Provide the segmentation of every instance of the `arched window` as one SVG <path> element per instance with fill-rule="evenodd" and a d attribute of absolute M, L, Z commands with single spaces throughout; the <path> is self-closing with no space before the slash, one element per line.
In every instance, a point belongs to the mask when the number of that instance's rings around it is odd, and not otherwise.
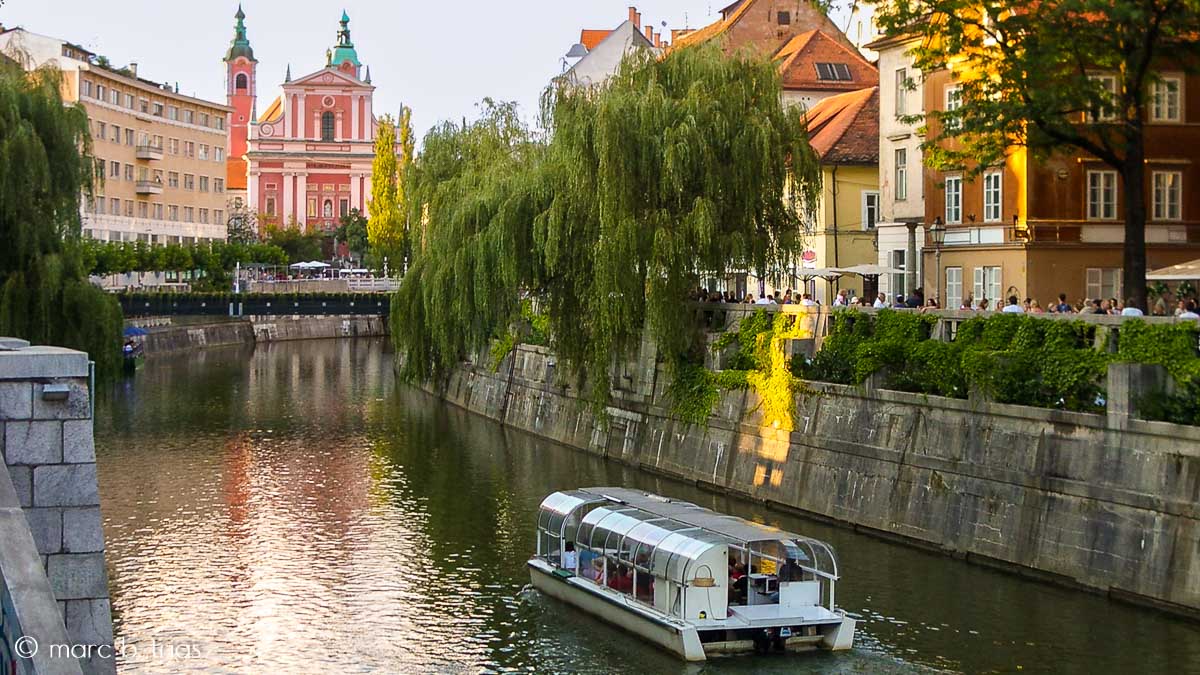
<path fill-rule="evenodd" d="M 333 141 L 334 139 L 335 120 L 334 113 L 328 111 L 321 114 L 321 136 L 323 141 Z"/>
<path fill-rule="evenodd" d="M 238 90 L 244 90 L 248 88 L 248 79 L 245 73 L 239 73 L 235 79 L 235 88 Z"/>
<path fill-rule="evenodd" d="M 323 211 L 323 217 L 328 218 L 333 217 L 333 204 L 332 200 L 324 200 Z"/>

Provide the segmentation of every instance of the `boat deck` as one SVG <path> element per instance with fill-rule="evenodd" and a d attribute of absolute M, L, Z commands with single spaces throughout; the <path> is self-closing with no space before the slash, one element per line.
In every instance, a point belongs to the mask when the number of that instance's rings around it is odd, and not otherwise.
<path fill-rule="evenodd" d="M 688 622 L 700 630 L 720 629 L 731 630 L 747 628 L 760 628 L 780 626 L 811 625 L 819 625 L 842 622 L 843 616 L 818 606 L 784 608 L 777 604 L 764 604 L 752 606 L 733 606 L 729 608 L 729 618 L 723 620 L 703 619 L 689 619 Z"/>

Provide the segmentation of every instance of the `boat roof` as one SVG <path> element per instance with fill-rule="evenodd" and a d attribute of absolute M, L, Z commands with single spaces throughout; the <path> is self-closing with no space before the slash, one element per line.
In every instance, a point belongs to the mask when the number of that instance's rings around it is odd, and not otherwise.
<path fill-rule="evenodd" d="M 628 505 L 649 513 L 674 520 L 722 535 L 731 539 L 744 542 L 784 540 L 805 540 L 809 538 L 777 528 L 716 512 L 689 502 L 669 498 L 638 490 L 618 487 L 590 487 L 577 489 L 577 492 Z"/>

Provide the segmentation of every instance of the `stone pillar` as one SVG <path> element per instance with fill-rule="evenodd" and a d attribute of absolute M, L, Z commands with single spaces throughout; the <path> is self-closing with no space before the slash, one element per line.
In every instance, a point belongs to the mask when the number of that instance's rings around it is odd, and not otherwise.
<path fill-rule="evenodd" d="M 343 111 L 339 109 L 335 114 L 335 132 L 334 139 L 339 142 L 344 141 L 346 137 L 345 137 L 343 117 Z"/>
<path fill-rule="evenodd" d="M 257 214 L 261 212 L 260 196 L 259 186 L 260 172 L 256 170 L 249 170 L 247 187 L 246 206 L 252 214 Z"/>
<path fill-rule="evenodd" d="M 917 281 L 917 270 L 918 266 L 917 255 L 916 230 L 917 224 L 913 222 L 906 223 L 907 229 L 907 244 L 905 262 L 905 281 L 906 289 L 905 294 L 906 298 L 912 295 L 918 286 Z M 926 293 L 926 297 L 932 297 L 930 293 Z M 942 301 L 939 297 L 939 303 Z"/>
<path fill-rule="evenodd" d="M 352 95 L 350 99 L 351 103 L 351 140 L 359 140 L 359 113 L 358 115 L 360 97 L 357 95 Z"/>
<path fill-rule="evenodd" d="M 282 173 L 283 191 L 283 203 L 281 211 L 282 225 L 286 227 L 290 226 L 292 217 L 294 213 L 293 208 L 293 204 L 294 192 L 293 187 L 294 173 L 286 171 Z"/>
<path fill-rule="evenodd" d="M 89 383 L 89 359 L 86 353 L 55 347 L 30 347 L 23 341 L 0 338 L 0 423 L 3 427 L 4 457 L 19 503 L 23 508 L 73 645 L 112 645 L 113 638 L 96 467 Z M 110 648 L 108 660 L 96 655 L 81 664 L 85 673 L 112 673 L 116 671 Z"/>
<path fill-rule="evenodd" d="M 1159 365 L 1153 365 L 1130 363 L 1113 363 L 1108 366 L 1106 411 L 1108 428 L 1117 429 L 1125 428 L 1130 420 L 1136 418 L 1139 401 L 1149 395 L 1157 393 L 1172 393 L 1174 382 L 1165 368 Z"/>
<path fill-rule="evenodd" d="M 306 230 L 307 206 L 307 171 L 301 171 L 296 173 L 296 177 L 297 206 L 296 211 L 297 220 L 300 225 L 302 230 Z"/>
<path fill-rule="evenodd" d="M 296 130 L 295 138 L 303 139 L 307 139 L 308 135 L 306 131 L 305 108 L 305 95 L 301 94 L 298 98 L 296 106 L 296 112 L 295 116 L 297 129 Z"/>

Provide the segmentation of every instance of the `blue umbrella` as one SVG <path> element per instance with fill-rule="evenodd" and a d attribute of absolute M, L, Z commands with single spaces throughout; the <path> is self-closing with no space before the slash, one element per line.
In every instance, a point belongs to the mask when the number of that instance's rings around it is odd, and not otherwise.
<path fill-rule="evenodd" d="M 142 328 L 134 326 L 125 327 L 124 334 L 127 337 L 145 336 L 149 333 L 146 330 Z"/>

